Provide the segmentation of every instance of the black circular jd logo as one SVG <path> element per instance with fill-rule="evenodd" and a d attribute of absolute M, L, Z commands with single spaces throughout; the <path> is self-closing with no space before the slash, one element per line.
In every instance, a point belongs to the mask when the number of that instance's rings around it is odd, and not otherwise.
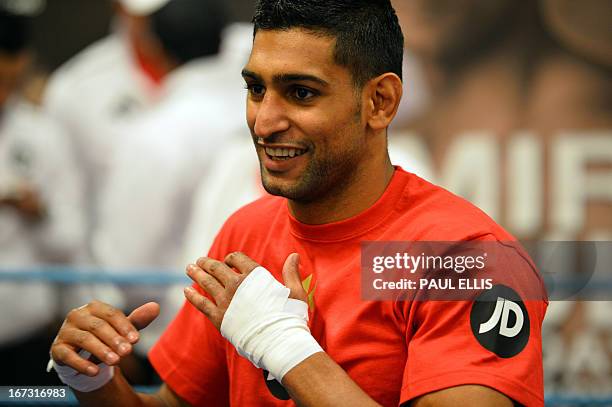
<path fill-rule="evenodd" d="M 512 288 L 502 285 L 495 285 L 490 289 L 483 292 L 477 297 L 472 306 L 470 317 L 471 329 L 475 337 L 482 346 L 502 358 L 510 358 L 520 353 L 525 347 L 528 342 L 530 333 L 530 325 L 529 316 L 522 300 Z"/>
<path fill-rule="evenodd" d="M 275 379 L 269 377 L 269 372 L 263 369 L 263 377 L 267 387 L 271 394 L 276 398 L 280 400 L 289 400 L 290 396 L 287 391 L 281 383 Z"/>

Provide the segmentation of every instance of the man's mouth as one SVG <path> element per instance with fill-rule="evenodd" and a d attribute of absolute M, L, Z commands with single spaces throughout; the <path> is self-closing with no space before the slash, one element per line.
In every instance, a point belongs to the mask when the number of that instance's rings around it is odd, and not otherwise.
<path fill-rule="evenodd" d="M 297 148 L 277 147 L 265 147 L 264 149 L 266 153 L 270 159 L 279 161 L 283 160 L 287 160 L 291 158 L 297 157 L 303 154 L 308 150 L 304 149 Z"/>

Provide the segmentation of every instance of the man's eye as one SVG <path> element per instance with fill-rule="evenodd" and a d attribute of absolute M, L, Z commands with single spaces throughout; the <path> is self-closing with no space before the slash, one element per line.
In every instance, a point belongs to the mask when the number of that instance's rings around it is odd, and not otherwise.
<path fill-rule="evenodd" d="M 250 84 L 251 85 L 247 85 L 246 87 L 249 93 L 254 96 L 261 96 L 265 93 L 265 89 L 262 85 Z"/>
<path fill-rule="evenodd" d="M 314 92 L 306 88 L 300 87 L 298 87 L 294 89 L 294 97 L 299 100 L 307 100 L 315 96 Z"/>

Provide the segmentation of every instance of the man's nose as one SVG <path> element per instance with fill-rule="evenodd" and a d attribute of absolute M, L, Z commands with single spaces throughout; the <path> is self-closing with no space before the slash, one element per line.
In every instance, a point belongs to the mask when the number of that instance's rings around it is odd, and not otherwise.
<path fill-rule="evenodd" d="M 282 133 L 288 130 L 290 126 L 289 121 L 287 116 L 288 112 L 284 102 L 280 96 L 268 91 L 257 107 L 257 110 L 255 115 L 254 132 L 257 137 L 266 138 L 274 134 Z"/>

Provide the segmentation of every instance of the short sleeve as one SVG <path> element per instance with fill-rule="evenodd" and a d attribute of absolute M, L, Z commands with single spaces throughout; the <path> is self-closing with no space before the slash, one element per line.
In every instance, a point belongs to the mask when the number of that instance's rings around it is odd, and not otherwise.
<path fill-rule="evenodd" d="M 210 321 L 192 305 L 187 300 L 175 318 L 149 353 L 149 359 L 163 381 L 177 394 L 186 401 L 195 406 L 202 405 L 214 407 L 229 406 L 229 384 L 226 353 L 226 341 Z M 214 244 L 210 255 L 213 256 Z"/>
<path fill-rule="evenodd" d="M 408 320 L 411 327 L 407 341 L 408 355 L 403 377 L 401 396 L 401 404 L 431 392 L 462 385 L 474 384 L 492 388 L 504 394 L 520 404 L 530 406 L 544 406 L 541 327 L 547 304 L 544 296 L 534 297 L 515 285 L 517 280 L 522 284 L 539 285 L 540 281 L 533 272 L 530 263 L 516 253 L 514 264 L 522 263 L 526 270 L 520 279 L 510 278 L 503 284 L 496 284 L 482 291 L 472 300 L 422 301 L 414 302 L 410 308 Z"/>

